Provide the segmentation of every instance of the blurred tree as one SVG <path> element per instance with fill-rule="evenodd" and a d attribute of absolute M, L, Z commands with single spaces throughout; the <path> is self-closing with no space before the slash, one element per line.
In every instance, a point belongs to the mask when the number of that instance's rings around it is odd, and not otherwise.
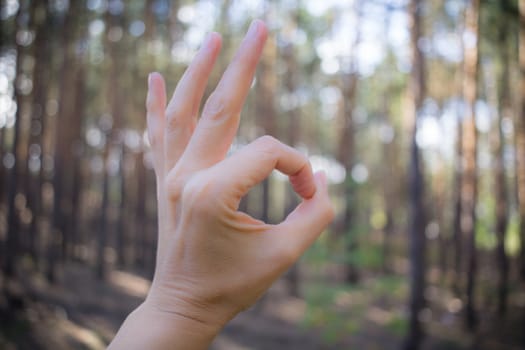
<path fill-rule="evenodd" d="M 32 17 L 35 27 L 34 51 L 35 63 L 33 77 L 32 103 L 29 148 L 29 158 L 27 164 L 26 190 L 27 192 L 27 206 L 31 213 L 31 218 L 29 230 L 30 241 L 29 246 L 29 251 L 34 263 L 38 263 L 37 245 L 40 237 L 39 233 L 39 225 L 42 213 L 42 196 L 43 174 L 44 135 L 47 125 L 45 109 L 49 93 L 46 82 L 50 79 L 50 70 L 43 67 L 51 61 L 49 40 L 50 42 L 51 21 L 48 0 L 40 0 L 35 2 L 32 9 L 34 13 Z"/>
<path fill-rule="evenodd" d="M 111 155 L 118 149 L 122 149 L 123 137 L 122 130 L 125 124 L 125 115 L 124 98 L 125 88 L 121 82 L 123 74 L 127 67 L 123 45 L 124 29 L 127 25 L 123 6 L 117 5 L 118 1 L 110 1 L 108 10 L 105 14 L 106 31 L 103 39 L 105 52 L 107 56 L 108 76 L 106 91 L 107 101 L 105 101 L 106 107 L 109 112 L 100 122 L 108 125 L 101 125 L 107 135 L 102 157 L 104 166 L 102 180 L 102 195 L 103 195 L 100 220 L 100 228 L 98 232 L 97 260 L 96 271 L 98 279 L 105 279 L 107 275 L 107 254 L 108 244 L 111 239 L 113 217 L 107 217 L 111 204 L 110 194 L 112 180 L 111 163 Z M 122 183 L 125 178 L 121 178 Z"/>
<path fill-rule="evenodd" d="M 463 125 L 460 108 L 458 107 L 456 122 L 455 144 L 453 184 L 453 212 L 452 235 L 454 252 L 453 263 L 453 269 L 452 288 L 455 293 L 459 295 L 460 291 L 463 249 L 464 242 L 461 229 L 461 188 L 463 176 Z M 456 84 L 458 92 L 458 96 L 462 96 L 463 70 L 459 68 L 458 69 L 456 78 L 458 83 Z"/>
<path fill-rule="evenodd" d="M 499 53 L 501 71 L 499 75 L 499 80 L 494 74 L 494 79 L 491 79 L 493 85 L 497 92 L 492 94 L 498 99 L 493 104 L 497 106 L 496 113 L 496 117 L 491 132 L 491 143 L 493 162 L 495 203 L 496 201 L 495 216 L 496 220 L 495 229 L 497 240 L 496 256 L 499 269 L 498 292 L 498 312 L 500 317 L 506 314 L 508 290 L 509 262 L 505 249 L 506 234 L 508 225 L 509 215 L 509 208 L 507 190 L 506 172 L 504 158 L 505 141 L 502 126 L 505 117 L 510 117 L 512 109 L 510 98 L 509 83 L 509 42 L 508 38 L 509 28 L 509 21 L 505 20 L 499 23 L 498 33 Z M 499 12 L 504 12 L 501 8 Z"/>
<path fill-rule="evenodd" d="M 464 42 L 464 77 L 463 86 L 466 103 L 466 111 L 463 123 L 463 173 L 461 193 L 461 231 L 467 242 L 466 299 L 466 324 L 469 330 L 475 329 L 476 321 L 474 298 L 475 279 L 477 272 L 476 229 L 476 208 L 478 193 L 477 152 L 478 138 L 477 133 L 475 107 L 477 96 L 478 52 L 479 42 L 479 0 L 469 0 L 466 13 Z"/>
<path fill-rule="evenodd" d="M 14 276 L 16 260 L 20 252 L 20 212 L 22 205 L 21 201 L 17 200 L 20 188 L 20 183 L 24 173 L 24 166 L 26 159 L 23 153 L 21 136 L 25 116 L 28 112 L 27 97 L 28 94 L 26 82 L 22 79 L 29 79 L 28 72 L 24 68 L 24 63 L 29 54 L 27 46 L 31 43 L 24 40 L 23 33 L 29 31 L 29 12 L 30 10 L 28 1 L 22 1 L 19 6 L 15 19 L 16 27 L 16 78 L 14 84 L 14 97 L 17 107 L 13 135 L 13 141 L 10 152 L 14 157 L 14 163 L 8 174 L 7 182 L 9 185 L 8 189 L 7 208 L 7 231 L 4 272 L 9 277 Z"/>
<path fill-rule="evenodd" d="M 424 57 L 419 44 L 422 36 L 422 13 L 424 4 L 423 0 L 411 0 L 408 8 L 410 19 L 411 54 L 412 64 L 409 86 L 410 105 L 409 110 L 412 126 L 410 146 L 409 183 L 409 225 L 408 229 L 409 239 L 410 274 L 409 319 L 408 332 L 403 349 L 410 350 L 419 349 L 423 336 L 423 332 L 420 315 L 425 305 L 424 294 L 426 284 L 425 280 L 426 262 L 426 249 L 424 195 L 424 183 L 422 165 L 420 158 L 420 153 L 417 141 L 418 120 L 421 116 L 424 98 L 426 91 Z"/>
<path fill-rule="evenodd" d="M 257 123 L 261 128 L 261 133 L 277 137 L 278 135 L 278 128 L 276 118 L 276 109 L 275 100 L 277 85 L 277 79 L 275 66 L 277 58 L 277 45 L 274 35 L 269 35 L 262 55 L 257 70 L 257 82 L 255 88 L 255 111 L 257 118 Z M 262 188 L 262 208 L 260 217 L 262 221 L 268 222 L 276 219 L 270 217 L 271 197 L 271 178 L 267 178 L 263 183 Z M 269 18 L 273 10 L 272 4 L 266 2 L 263 18 Z"/>
<path fill-rule="evenodd" d="M 299 29 L 299 3 L 295 2 L 295 10 L 288 14 L 289 25 L 285 34 L 289 38 L 282 40 L 284 41 L 281 45 L 281 54 L 286 70 L 284 77 L 284 93 L 290 101 L 298 101 L 298 83 L 299 77 L 297 57 L 295 45 L 293 39 Z M 299 104 L 297 102 L 291 104 L 288 108 L 286 121 L 288 122 L 285 139 L 288 145 L 293 147 L 297 147 L 300 139 L 301 129 L 301 120 Z M 300 297 L 300 280 L 299 261 L 291 267 L 286 276 L 289 283 L 289 292 L 291 296 Z M 288 186 L 285 198 L 284 213 L 283 218 L 291 213 L 298 203 L 297 197 L 292 188 Z"/>
<path fill-rule="evenodd" d="M 357 226 L 355 221 L 356 217 L 356 204 L 357 184 L 351 175 L 356 162 L 356 149 L 354 115 L 354 110 L 357 104 L 356 97 L 356 93 L 358 85 L 359 74 L 357 66 L 357 50 L 361 39 L 360 26 L 359 26 L 361 15 L 361 1 L 356 1 L 353 5 L 353 9 L 357 17 L 355 27 L 357 31 L 350 47 L 350 57 L 348 62 L 348 66 L 341 69 L 340 83 L 342 92 L 341 109 L 339 112 L 339 130 L 337 154 L 337 159 L 344 167 L 347 175 L 343 185 L 343 190 L 345 203 L 340 230 L 346 243 L 346 249 L 345 254 L 349 257 L 345 267 L 345 281 L 352 283 L 356 283 L 359 279 L 359 275 L 357 267 L 352 258 L 354 257 L 358 248 Z"/>
<path fill-rule="evenodd" d="M 72 213 L 71 201 L 73 189 L 73 174 L 70 165 L 74 164 L 73 157 L 73 150 L 74 136 L 77 131 L 76 121 L 81 112 L 76 110 L 75 79 L 79 66 L 76 47 L 80 20 L 83 7 L 83 1 L 77 1 L 71 3 L 64 14 L 64 19 L 61 40 L 63 51 L 62 66 L 59 87 L 59 101 L 57 121 L 57 126 L 62 132 L 56 134 L 54 157 L 53 198 L 53 231 L 47 243 L 47 260 L 46 277 L 51 282 L 56 282 L 56 271 L 58 259 L 64 259 L 68 249 L 69 239 L 67 230 L 70 228 L 69 223 Z"/>
<path fill-rule="evenodd" d="M 519 29 L 519 56 L 520 76 L 521 84 L 520 88 L 521 92 L 521 107 L 520 112 L 517 116 L 516 121 L 516 174 L 518 186 L 519 215 L 520 219 L 520 233 L 521 247 L 520 272 L 522 281 L 525 281 L 525 0 L 519 0 Z"/>

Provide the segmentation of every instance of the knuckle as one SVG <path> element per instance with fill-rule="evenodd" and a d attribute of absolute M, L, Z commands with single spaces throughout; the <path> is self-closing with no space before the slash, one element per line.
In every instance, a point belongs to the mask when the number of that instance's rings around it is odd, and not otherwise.
<path fill-rule="evenodd" d="M 198 59 L 195 60 L 189 65 L 184 73 L 184 75 L 181 80 L 188 81 L 196 81 L 200 79 L 201 78 L 202 64 Z"/>
<path fill-rule="evenodd" d="M 156 133 L 152 128 L 148 128 L 148 134 L 147 132 L 148 142 L 152 148 L 157 148 L 157 146 L 160 142 L 160 134 L 159 136 L 157 131 Z"/>
<path fill-rule="evenodd" d="M 185 108 L 176 104 L 174 105 L 169 105 L 166 111 L 167 121 L 167 129 L 169 132 L 173 132 L 181 128 L 183 124 L 183 121 L 187 112 Z"/>
<path fill-rule="evenodd" d="M 168 197 L 172 202 L 176 202 L 181 198 L 185 184 L 185 179 L 179 171 L 175 168 L 167 174 L 165 179 L 163 188 L 167 193 Z"/>
<path fill-rule="evenodd" d="M 231 105 L 227 99 L 217 92 L 213 92 L 208 99 L 203 110 L 203 116 L 207 119 L 212 121 L 216 121 L 220 120 L 227 119 L 233 115 L 233 111 L 231 109 Z"/>
<path fill-rule="evenodd" d="M 263 135 L 256 140 L 261 146 L 269 148 L 272 148 L 276 146 L 280 143 L 277 139 L 270 135 Z"/>
<path fill-rule="evenodd" d="M 258 138 L 254 143 L 254 150 L 257 154 L 261 161 L 266 161 L 275 162 L 279 156 L 279 152 L 280 142 L 273 137 L 268 135 L 265 135 Z"/>
<path fill-rule="evenodd" d="M 184 183 L 181 195 L 181 199 L 185 206 L 189 207 L 195 212 L 208 215 L 213 211 L 213 183 L 201 174 L 198 173 L 194 175 Z"/>
<path fill-rule="evenodd" d="M 147 113 L 152 114 L 159 114 L 162 112 L 161 109 L 161 102 L 157 96 L 156 96 L 151 92 L 149 92 L 146 98 L 145 105 Z"/>
<path fill-rule="evenodd" d="M 264 135 L 264 136 L 259 137 L 255 142 L 257 148 L 259 152 L 264 153 L 270 155 L 270 156 L 275 154 L 280 144 L 280 143 L 277 139 L 272 136 L 268 135 Z"/>

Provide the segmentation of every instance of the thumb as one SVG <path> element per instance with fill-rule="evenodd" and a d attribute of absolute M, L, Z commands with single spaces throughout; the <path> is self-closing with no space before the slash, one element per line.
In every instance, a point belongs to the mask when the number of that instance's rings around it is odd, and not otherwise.
<path fill-rule="evenodd" d="M 314 176 L 316 188 L 314 195 L 308 199 L 304 199 L 288 217 L 280 224 L 275 227 L 276 233 L 280 236 L 279 240 L 286 240 L 284 245 L 289 249 L 293 249 L 297 258 L 307 249 L 331 222 L 334 218 L 335 212 L 329 197 L 326 176 L 325 172 L 317 172 Z"/>

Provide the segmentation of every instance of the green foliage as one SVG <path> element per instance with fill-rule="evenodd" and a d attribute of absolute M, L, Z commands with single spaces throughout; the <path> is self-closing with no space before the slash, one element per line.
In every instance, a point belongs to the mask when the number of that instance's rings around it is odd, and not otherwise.
<path fill-rule="evenodd" d="M 496 237 L 488 221 L 483 219 L 479 219 L 476 225 L 475 239 L 476 237 L 476 245 L 479 249 L 490 250 L 494 249 L 497 243 Z"/>
<path fill-rule="evenodd" d="M 366 327 L 370 318 L 369 314 L 371 309 L 381 310 L 382 317 L 381 321 L 385 328 L 397 335 L 403 335 L 407 328 L 407 322 L 404 315 L 400 309 L 393 308 L 389 305 L 398 305 L 406 299 L 407 288 L 406 279 L 401 276 L 383 276 L 368 280 L 360 285 L 349 285 L 333 284 L 318 282 L 310 283 L 305 286 L 305 296 L 307 307 L 303 325 L 308 328 L 313 327 L 321 329 L 325 342 L 335 343 L 344 337 L 359 332 Z M 373 305 L 380 304 L 380 308 Z"/>
<path fill-rule="evenodd" d="M 382 247 L 376 244 L 365 243 L 360 245 L 359 249 L 350 256 L 347 257 L 346 261 L 353 264 L 358 267 L 368 269 L 378 269 L 382 266 L 383 262 Z"/>
<path fill-rule="evenodd" d="M 489 195 L 480 195 L 480 202 L 478 205 L 477 212 L 476 233 L 475 231 L 476 239 L 476 245 L 479 249 L 490 250 L 494 249 L 497 243 L 496 235 L 494 233 L 495 206 L 494 197 Z"/>
<path fill-rule="evenodd" d="M 408 327 L 408 320 L 397 315 L 396 315 L 386 324 L 386 328 L 393 333 L 401 337 L 402 336 L 407 333 Z"/>
<path fill-rule="evenodd" d="M 401 276 L 391 275 L 393 276 L 385 276 L 377 277 L 373 286 L 373 292 L 379 294 L 384 295 L 388 295 L 392 297 L 397 297 L 401 298 L 405 295 L 406 291 L 406 279 Z"/>
<path fill-rule="evenodd" d="M 514 257 L 518 255 L 520 251 L 521 246 L 521 242 L 519 230 L 519 217 L 516 215 L 512 215 L 509 220 L 508 228 L 506 233 L 505 246 L 506 253 L 510 256 Z"/>
<path fill-rule="evenodd" d="M 328 244 L 332 234 L 329 230 L 320 236 L 314 243 L 305 253 L 302 258 L 305 261 L 309 263 L 314 267 L 319 266 L 330 260 L 332 254 Z"/>
<path fill-rule="evenodd" d="M 337 285 L 329 286 L 325 284 L 314 284 L 307 287 L 306 292 L 307 308 L 303 324 L 307 327 L 312 327 L 321 328 L 324 341 L 330 343 L 334 343 L 341 339 L 343 336 L 357 332 L 360 328 L 359 320 L 363 319 L 364 312 L 366 308 L 366 304 L 352 305 L 352 309 L 347 309 L 341 306 L 341 302 L 337 302 L 343 297 L 351 296 L 353 291 L 357 289 L 352 286 Z"/>

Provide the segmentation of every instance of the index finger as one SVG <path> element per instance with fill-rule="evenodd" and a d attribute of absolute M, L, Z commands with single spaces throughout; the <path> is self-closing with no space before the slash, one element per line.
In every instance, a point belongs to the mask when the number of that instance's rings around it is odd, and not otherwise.
<path fill-rule="evenodd" d="M 263 136 L 210 169 L 214 174 L 215 181 L 230 206 L 236 209 L 241 198 L 253 187 L 267 178 L 271 173 L 275 169 L 289 176 L 292 186 L 297 194 L 306 199 L 313 197 L 316 191 L 316 187 L 311 167 L 307 158 L 297 150 L 284 144 L 269 136 Z"/>
<path fill-rule="evenodd" d="M 218 162 L 224 158 L 232 142 L 237 130 L 241 109 L 248 94 L 267 35 L 266 25 L 261 20 L 255 20 L 250 27 L 234 58 L 223 75 L 216 88 L 207 101 L 203 109 L 202 116 L 199 121 L 193 136 L 183 157 L 188 157 L 191 161 L 196 170 L 208 167 Z"/>

